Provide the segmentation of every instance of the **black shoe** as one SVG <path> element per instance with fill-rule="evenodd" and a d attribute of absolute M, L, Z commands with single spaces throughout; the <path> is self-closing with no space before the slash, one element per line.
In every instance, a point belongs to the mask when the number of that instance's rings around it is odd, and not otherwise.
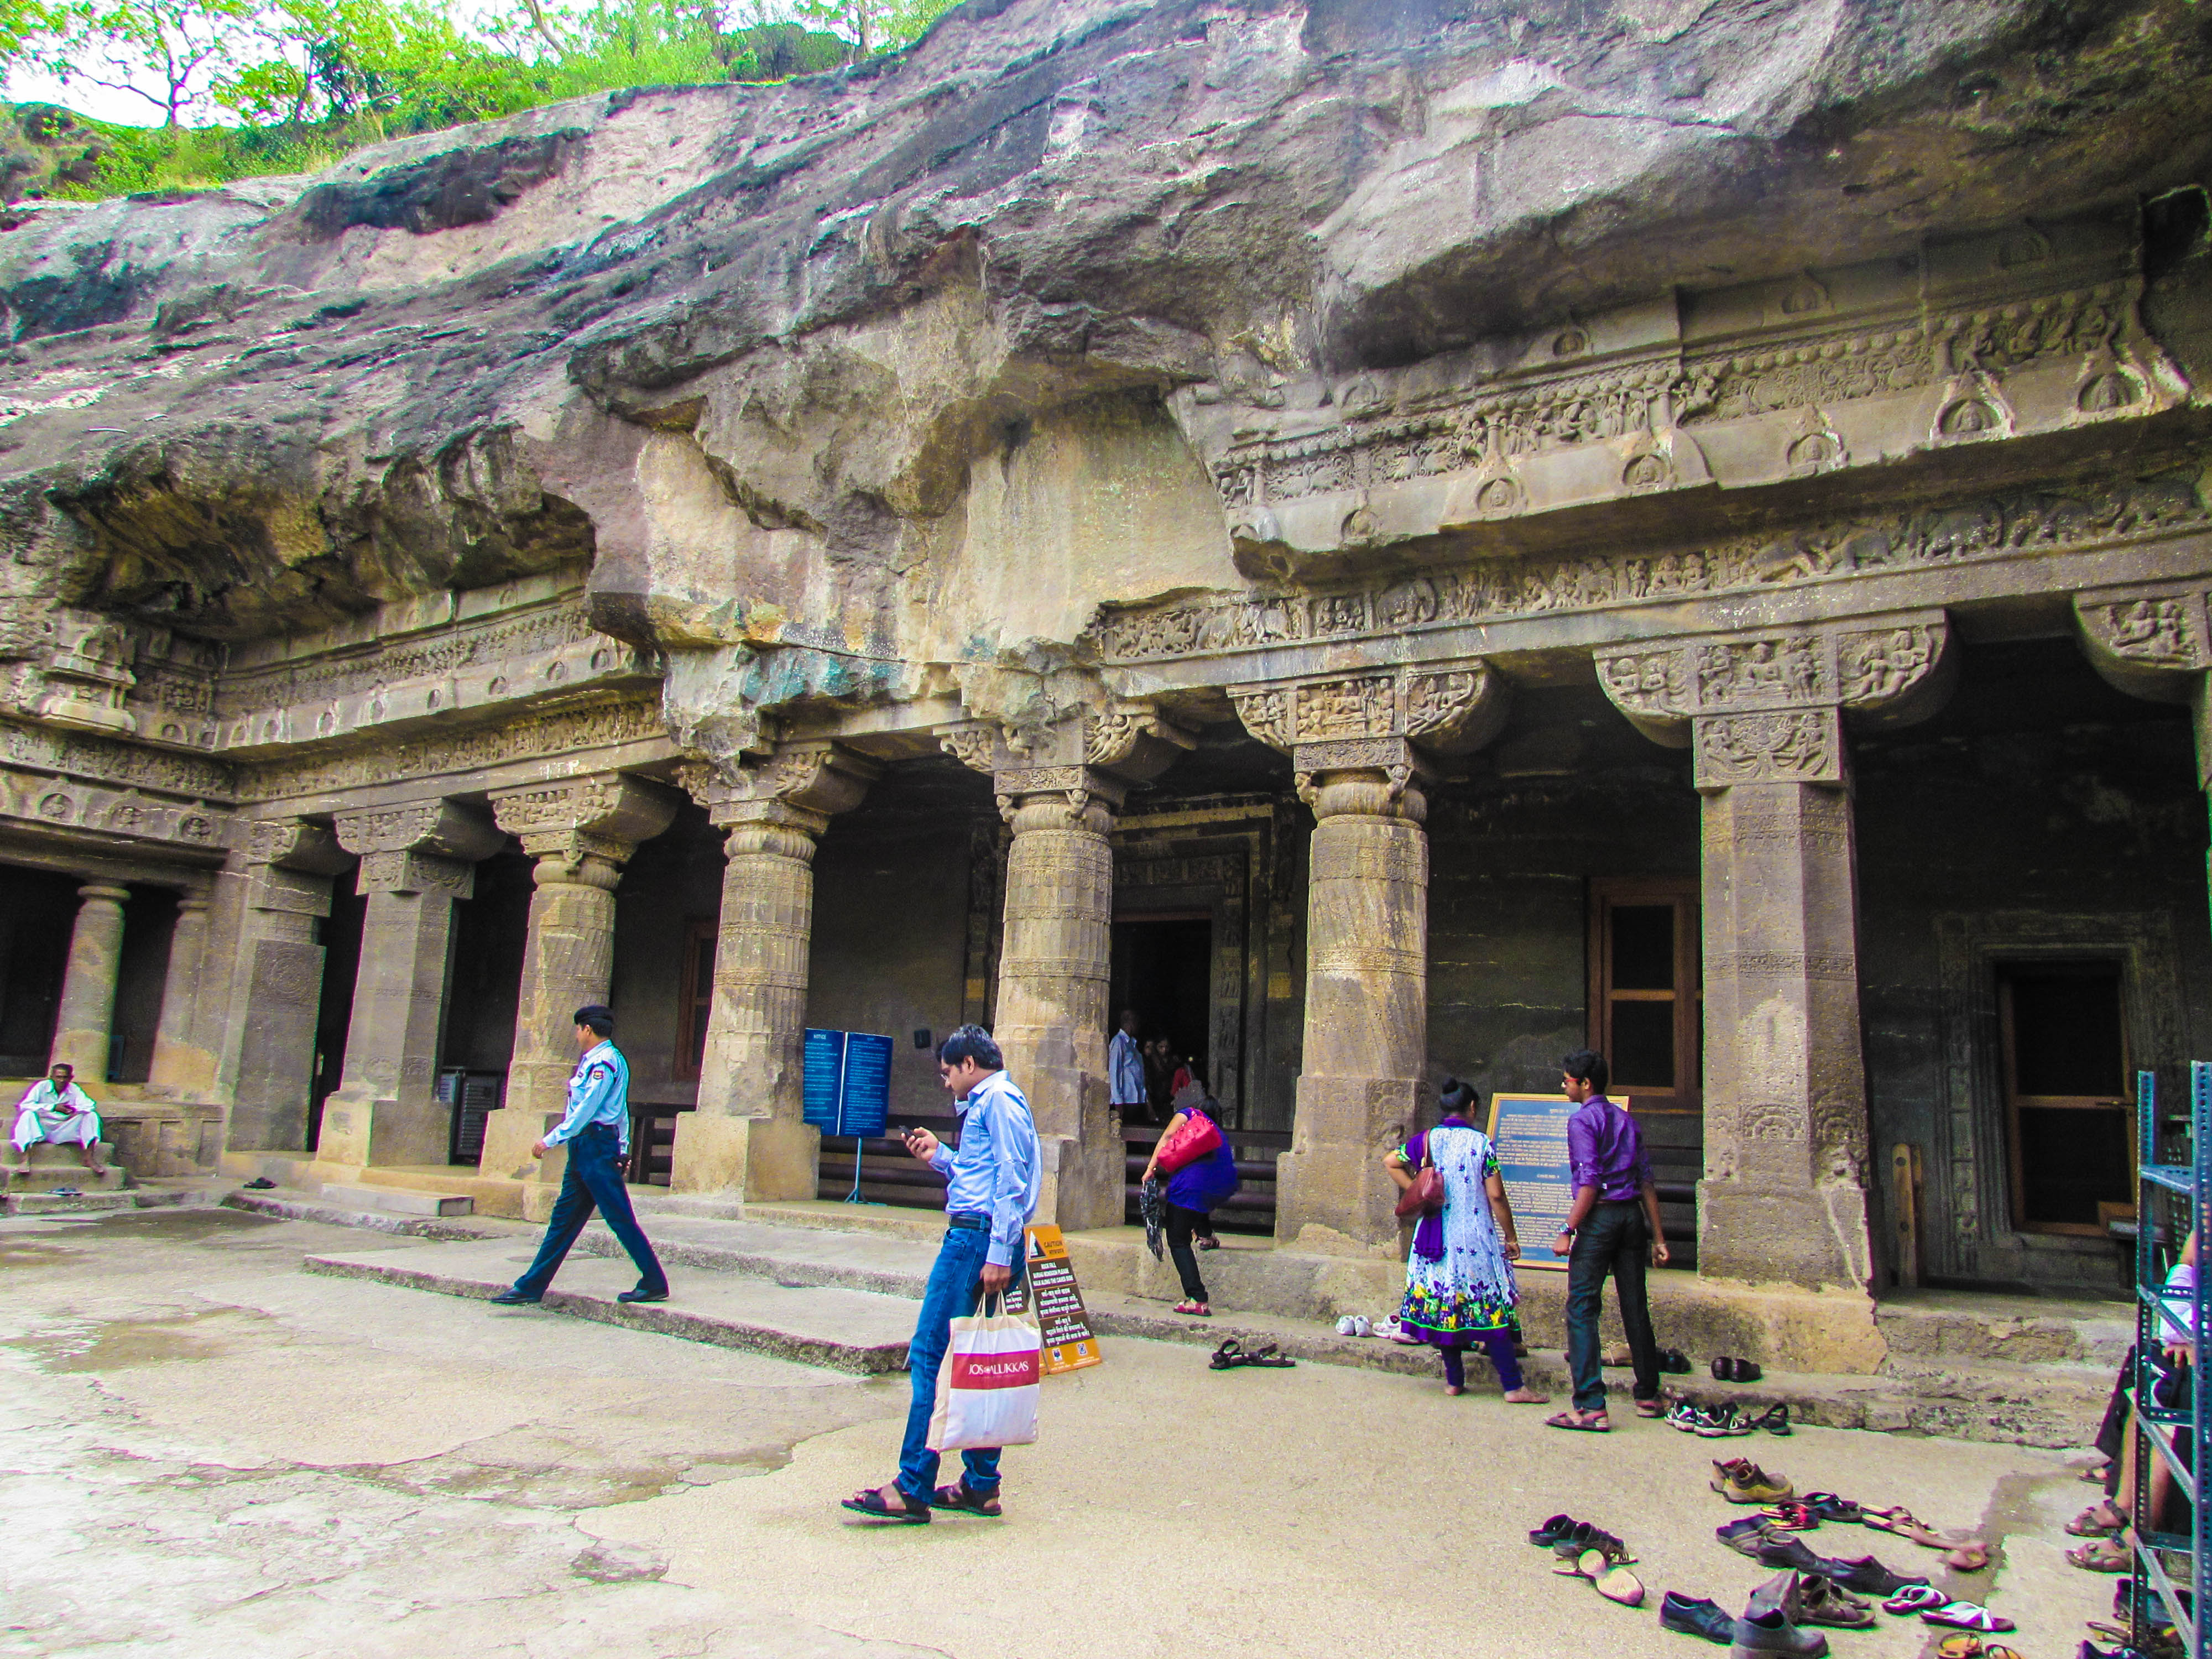
<path fill-rule="evenodd" d="M 1710 1600 L 1689 1598 L 1670 1590 L 1662 1600 L 1658 1618 L 1662 1628 L 1700 1637 L 1722 1645 L 1733 1643 L 1734 1620 Z"/>
<path fill-rule="evenodd" d="M 1771 1535 L 1758 1547 L 1757 1559 L 1764 1565 L 1827 1576 L 1826 1569 L 1832 1568 L 1839 1574 L 1850 1571 L 1843 1565 L 1817 1557 L 1798 1537 Z"/>
<path fill-rule="evenodd" d="M 272 1180 L 261 1176 L 242 1184 L 246 1190 L 264 1191 L 274 1189 L 276 1184 Z"/>
<path fill-rule="evenodd" d="M 526 1295 L 511 1287 L 489 1298 L 492 1305 L 507 1306 L 535 1305 L 542 1299 L 537 1296 Z"/>
<path fill-rule="evenodd" d="M 648 1291 L 640 1288 L 617 1293 L 616 1299 L 618 1303 L 633 1304 L 665 1303 L 669 1297 L 669 1292 L 665 1287 L 657 1291 Z"/>
<path fill-rule="evenodd" d="M 1757 1362 L 1725 1356 L 1712 1360 L 1710 1374 L 1717 1380 L 1735 1382 L 1748 1382 L 1759 1381 L 1764 1373 Z"/>
<path fill-rule="evenodd" d="M 1692 1362 L 1681 1350 L 1668 1348 L 1662 1351 L 1658 1357 L 1657 1368 L 1663 1374 L 1687 1375 L 1692 1370 Z"/>
<path fill-rule="evenodd" d="M 1826 1579 L 1844 1589 L 1881 1597 L 1892 1596 L 1907 1585 L 1926 1585 L 1929 1581 L 1923 1576 L 1898 1574 L 1871 1556 L 1852 1559 L 1814 1557 L 1808 1549 L 1808 1562 L 1791 1562 L 1788 1564 Z"/>

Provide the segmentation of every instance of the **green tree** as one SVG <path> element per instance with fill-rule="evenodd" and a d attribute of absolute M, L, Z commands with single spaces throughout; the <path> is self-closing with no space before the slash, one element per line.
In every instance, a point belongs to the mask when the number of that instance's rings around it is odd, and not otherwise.
<path fill-rule="evenodd" d="M 797 0 L 793 10 L 850 43 L 850 62 L 913 43 L 956 0 Z"/>
<path fill-rule="evenodd" d="M 252 50 L 255 19 L 251 0 L 50 0 L 42 6 L 21 54 L 65 85 L 88 84 L 141 98 L 161 112 L 165 127 L 178 128 L 186 114 L 204 109 L 213 82 L 235 73 Z"/>

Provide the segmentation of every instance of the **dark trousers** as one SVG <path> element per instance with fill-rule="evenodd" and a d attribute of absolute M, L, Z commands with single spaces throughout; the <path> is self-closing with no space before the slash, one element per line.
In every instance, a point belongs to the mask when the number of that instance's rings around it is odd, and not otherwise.
<path fill-rule="evenodd" d="M 1192 1245 L 1193 1236 L 1206 1237 L 1212 1231 L 1207 1213 L 1167 1202 L 1164 1206 L 1164 1227 L 1170 1254 L 1180 1277 L 1185 1297 L 1206 1304 L 1210 1300 L 1198 1269 Z"/>
<path fill-rule="evenodd" d="M 1508 1393 L 1522 1388 L 1524 1380 L 1514 1349 L 1513 1332 L 1508 1328 L 1480 1333 L 1477 1338 L 1498 1375 L 1502 1389 Z M 1465 1387 L 1463 1349 L 1447 1346 L 1441 1350 L 1446 1382 L 1452 1387 Z"/>
<path fill-rule="evenodd" d="M 1607 1399 L 1601 1370 L 1599 1331 L 1603 1286 L 1608 1273 L 1613 1278 L 1633 1368 L 1635 1399 L 1656 1400 L 1660 1394 L 1656 1346 L 1649 1314 L 1646 1284 L 1646 1258 L 1650 1244 L 1649 1224 L 1640 1201 L 1598 1203 L 1574 1239 L 1571 1251 L 1566 1306 L 1567 1356 L 1572 1378 L 1574 1409 L 1584 1413 L 1604 1410 Z"/>
<path fill-rule="evenodd" d="M 659 1295 L 668 1289 L 665 1272 L 636 1219 L 623 1177 L 617 1133 L 611 1125 L 592 1124 L 567 1144 L 567 1161 L 562 1183 L 536 1259 L 513 1287 L 518 1293 L 541 1297 L 596 1207 L 638 1269 L 640 1291 Z"/>

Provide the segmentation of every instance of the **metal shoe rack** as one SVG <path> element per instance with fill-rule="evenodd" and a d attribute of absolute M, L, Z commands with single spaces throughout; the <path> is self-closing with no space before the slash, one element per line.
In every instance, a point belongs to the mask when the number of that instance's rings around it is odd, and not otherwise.
<path fill-rule="evenodd" d="M 2197 1620 L 2206 1582 L 2207 1516 L 2202 1480 L 2190 1467 L 2203 1461 L 2207 1392 L 2185 1366 L 2191 1384 L 2179 1405 L 2158 1405 L 2154 1393 L 2163 1374 L 2161 1337 L 2168 1322 L 2189 1326 L 2197 1356 L 2207 1352 L 2208 1303 L 2202 1270 L 2192 1290 L 2168 1294 L 2166 1278 L 2192 1230 L 2212 1217 L 2212 1063 L 2191 1064 L 2189 1116 L 2175 1120 L 2161 1149 L 2154 1076 L 2147 1071 L 2136 1073 L 2139 1155 L 2136 1279 L 2138 1320 L 2133 1382 L 2136 1412 L 2131 1644 L 2139 1654 L 2152 1653 L 2154 1631 L 2170 1625 L 2188 1659 L 2208 1659 L 2207 1629 Z M 2173 1474 L 2176 1497 L 2189 1504 L 2187 1533 L 2155 1532 L 2149 1501 L 2151 1460 L 2163 1457 Z M 2185 1457 L 2176 1440 L 2192 1449 Z"/>

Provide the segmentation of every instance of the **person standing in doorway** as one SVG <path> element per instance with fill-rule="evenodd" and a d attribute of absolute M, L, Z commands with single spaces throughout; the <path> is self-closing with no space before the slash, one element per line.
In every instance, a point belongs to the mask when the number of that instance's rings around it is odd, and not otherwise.
<path fill-rule="evenodd" d="M 513 1306 L 538 1303 L 596 1207 L 639 1270 L 639 1284 L 616 1298 L 624 1304 L 666 1302 L 670 1290 L 665 1271 L 637 1222 L 623 1177 L 629 1134 L 627 1061 L 611 1040 L 615 1021 L 609 1007 L 592 1004 L 578 1009 L 574 1015 L 580 1060 L 569 1082 L 568 1110 L 562 1122 L 532 1147 L 533 1156 L 542 1159 L 556 1145 L 569 1148 L 562 1184 L 537 1258 L 512 1287 L 490 1299 L 495 1305 Z"/>
<path fill-rule="evenodd" d="M 984 1297 L 1002 1294 L 1021 1277 L 1026 1254 L 1025 1230 L 1042 1194 L 1042 1164 L 1038 1138 L 1027 1099 L 1005 1073 L 1002 1054 L 987 1030 L 967 1024 L 947 1036 L 937 1050 L 940 1076 L 962 1121 L 957 1151 L 948 1151 L 930 1131 L 909 1127 L 903 1137 L 909 1154 L 949 1178 L 945 1198 L 948 1227 L 927 1285 L 908 1358 L 913 1395 L 896 1481 L 842 1500 L 842 1507 L 877 1519 L 916 1524 L 930 1522 L 934 1509 L 995 1517 L 1001 1515 L 999 1448 L 964 1450 L 963 1476 L 956 1486 L 936 1486 L 940 1458 L 927 1443 L 940 1368 L 950 1343 L 950 1321 L 973 1312 Z"/>
<path fill-rule="evenodd" d="M 1119 1025 L 1109 1044 L 1109 1103 L 1127 1123 L 1150 1121 L 1151 1109 L 1145 1059 L 1138 1038 L 1139 1019 L 1135 1009 L 1122 1010 Z"/>
<path fill-rule="evenodd" d="M 1574 1203 L 1553 1248 L 1570 1260 L 1566 1312 L 1569 1365 L 1573 1382 L 1573 1406 L 1547 1419 L 1551 1427 L 1601 1432 L 1610 1430 L 1600 1355 L 1599 1325 L 1604 1282 L 1613 1277 L 1633 1366 L 1635 1405 L 1638 1416 L 1658 1417 L 1662 1412 L 1656 1346 L 1649 1312 L 1645 1273 L 1646 1252 L 1661 1266 L 1670 1259 L 1662 1234 L 1657 1194 L 1639 1127 L 1626 1112 L 1605 1097 L 1610 1073 L 1605 1058 L 1590 1049 L 1578 1049 L 1563 1060 L 1562 1091 L 1577 1109 L 1568 1119 L 1567 1135 Z"/>

